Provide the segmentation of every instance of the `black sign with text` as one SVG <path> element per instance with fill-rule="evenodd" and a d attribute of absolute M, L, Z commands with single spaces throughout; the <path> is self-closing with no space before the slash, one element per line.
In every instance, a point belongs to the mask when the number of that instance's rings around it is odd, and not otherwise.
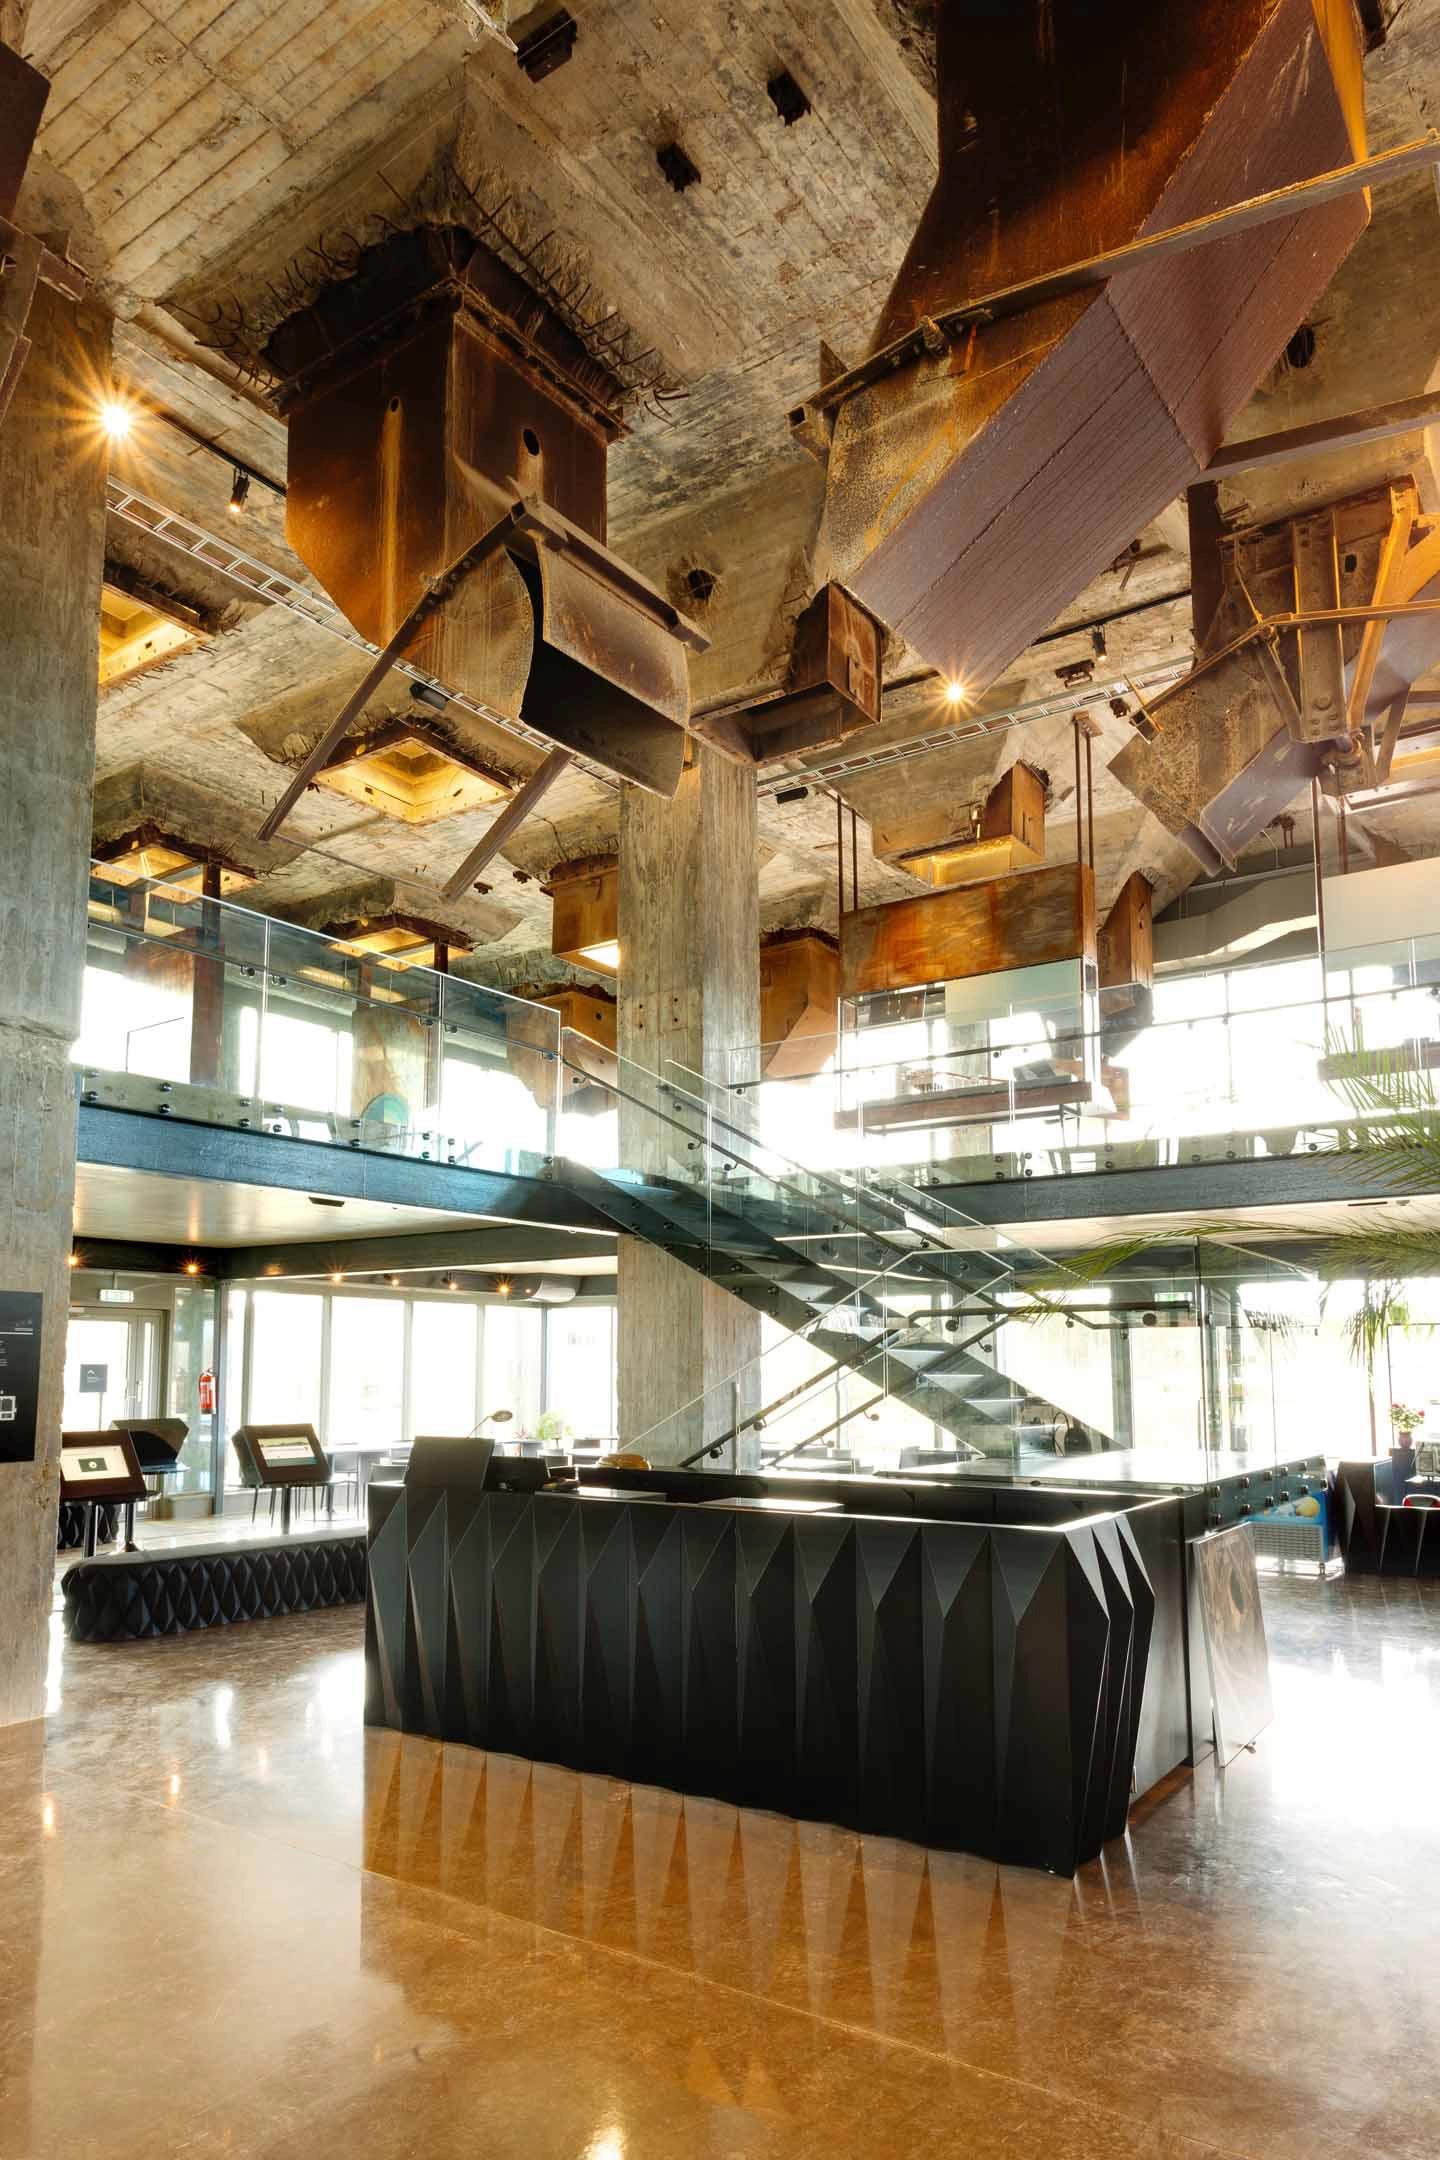
<path fill-rule="evenodd" d="M 19 1462 L 35 1460 L 42 1307 L 44 1302 L 38 1292 L 0 1291 L 0 1462 Z"/>

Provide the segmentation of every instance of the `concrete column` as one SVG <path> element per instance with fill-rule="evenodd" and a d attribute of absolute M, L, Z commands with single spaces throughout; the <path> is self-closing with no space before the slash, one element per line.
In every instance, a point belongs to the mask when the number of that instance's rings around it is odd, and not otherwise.
<path fill-rule="evenodd" d="M 0 764 L 6 801 L 0 883 L 0 1288 L 40 1292 L 44 1300 L 36 1461 L 0 1464 L 0 1724 L 41 1715 L 55 1555 L 58 1460 L 74 1185 L 75 1098 L 67 1056 L 79 1030 L 97 698 L 99 604 L 104 542 L 104 445 L 94 421 L 94 398 L 108 378 L 109 320 L 40 286 L 28 324 L 32 347 L 0 437 Z"/>
<path fill-rule="evenodd" d="M 759 940 L 754 773 L 699 745 L 672 803 L 627 786 L 622 793 L 620 830 L 618 1039 L 621 1089 L 648 1092 L 626 1064 L 666 1077 L 670 1061 L 702 1074 L 720 1051 L 754 1045 L 759 1040 Z M 705 1391 L 713 1391 L 704 1419 L 675 1420 L 664 1436 L 645 1442 L 654 1460 L 677 1460 L 734 1422 L 729 1390 L 719 1386 L 760 1351 L 760 1316 L 668 1254 L 638 1239 L 621 1237 L 619 1249 L 618 1381 L 620 1434 L 631 1441 Z M 621 1105 L 622 1158 L 627 1166 L 663 1176 L 699 1176 L 702 1156 L 660 1118 Z M 738 1397 L 741 1414 L 755 1407 L 753 1376 Z M 758 1462 L 758 1437 L 750 1435 L 739 1458 Z"/>

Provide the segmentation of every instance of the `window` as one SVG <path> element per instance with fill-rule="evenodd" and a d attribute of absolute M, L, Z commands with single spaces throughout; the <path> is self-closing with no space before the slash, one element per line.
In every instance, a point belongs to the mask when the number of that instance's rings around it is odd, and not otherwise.
<path fill-rule="evenodd" d="M 395 1446 L 403 1436 L 405 1300 L 346 1296 L 332 1299 L 329 1414 L 325 1436 L 330 1450 Z"/>
<path fill-rule="evenodd" d="M 546 1317 L 546 1411 L 560 1419 L 564 1437 L 584 1440 L 613 1438 L 617 1429 L 615 1378 L 615 1310 L 612 1306 L 551 1308 Z"/>
<path fill-rule="evenodd" d="M 484 1313 L 480 1415 L 486 1416 L 503 1407 L 512 1410 L 514 1422 L 505 1431 L 487 1426 L 486 1431 L 507 1439 L 533 1434 L 541 1413 L 542 1377 L 540 1368 L 542 1313 L 539 1309 L 492 1305 Z"/>
<path fill-rule="evenodd" d="M 415 1301 L 412 1312 L 411 1393 L 408 1424 L 411 1438 L 418 1434 L 467 1434 L 474 1429 L 481 1410 L 476 1401 L 476 1375 L 479 1308 L 456 1300 L 452 1305 L 432 1300 Z"/>
<path fill-rule="evenodd" d="M 319 1294 L 256 1290 L 252 1302 L 252 1333 L 247 1421 L 261 1423 L 295 1420 L 320 1427 L 322 1355 L 326 1299 Z"/>

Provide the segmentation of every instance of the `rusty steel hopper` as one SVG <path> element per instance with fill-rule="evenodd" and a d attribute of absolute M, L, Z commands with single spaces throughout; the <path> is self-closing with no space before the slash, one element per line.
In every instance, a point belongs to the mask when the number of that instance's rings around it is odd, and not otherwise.
<path fill-rule="evenodd" d="M 1387 792 L 1411 686 L 1440 662 L 1440 522 L 1421 514 L 1414 482 L 1397 481 L 1270 524 L 1209 537 L 1192 526 L 1192 576 L 1197 593 L 1214 591 L 1215 606 L 1193 671 L 1146 706 L 1153 734 L 1127 744 L 1109 769 L 1212 872 L 1236 856 L 1313 778 L 1354 803 L 1373 804 Z"/>
<path fill-rule="evenodd" d="M 828 570 L 924 659 L 972 692 L 984 689 L 1197 474 L 1367 222 L 1366 197 L 1356 191 L 1077 283 L 1073 271 L 1107 252 L 1351 163 L 1364 152 L 1360 56 L 1350 0 L 1216 0 L 1194 8 L 1097 8 L 1085 0 L 938 0 L 939 180 L 876 330 L 870 358 L 829 383 L 791 418 L 799 440 L 827 460 Z M 1048 295 L 1028 287 L 1044 277 L 1062 288 Z"/>
<path fill-rule="evenodd" d="M 287 538 L 360 634 L 505 721 L 518 722 L 621 779 L 673 796 L 682 769 L 689 704 L 687 652 L 708 642 L 670 603 L 605 548 L 607 447 L 619 432 L 620 387 L 558 316 L 494 255 L 457 227 L 398 234 L 362 255 L 354 275 L 329 286 L 271 336 L 266 350 L 289 426 Z"/>

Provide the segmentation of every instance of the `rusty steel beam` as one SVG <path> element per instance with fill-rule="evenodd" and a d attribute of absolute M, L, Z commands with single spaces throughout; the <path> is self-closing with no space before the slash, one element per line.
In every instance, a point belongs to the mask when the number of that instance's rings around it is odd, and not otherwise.
<path fill-rule="evenodd" d="M 524 823 L 541 799 L 572 762 L 571 753 L 558 747 L 551 750 L 546 758 L 494 820 L 480 841 L 442 888 L 442 897 L 448 900 L 458 899 Z"/>
<path fill-rule="evenodd" d="M 1107 284 L 1111 279 L 1210 244 L 1440 164 L 1440 130 L 1433 130 L 1407 144 L 1259 195 L 1032 278 L 1026 279 L 937 311 L 912 330 L 820 388 L 791 418 L 798 426 L 803 412 L 827 411 L 906 362 L 944 347 L 962 332 Z"/>

